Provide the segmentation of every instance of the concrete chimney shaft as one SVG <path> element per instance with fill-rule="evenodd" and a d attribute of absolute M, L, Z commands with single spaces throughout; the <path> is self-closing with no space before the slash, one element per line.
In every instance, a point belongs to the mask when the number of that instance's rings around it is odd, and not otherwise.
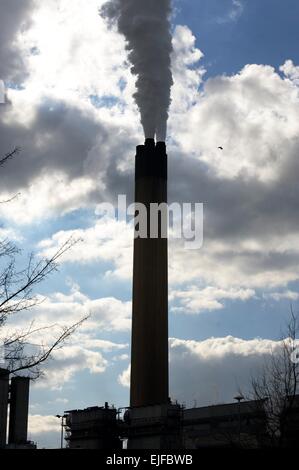
<path fill-rule="evenodd" d="M 159 232 L 159 238 L 155 239 L 147 238 L 135 238 L 134 249 L 133 298 L 132 335 L 131 368 L 131 407 L 136 407 L 167 403 L 169 394 L 168 373 L 168 240 L 161 237 Z M 151 203 L 167 203 L 167 161 L 166 146 L 164 142 L 155 143 L 154 139 L 147 139 L 144 146 L 137 146 L 135 182 L 135 201 L 144 204 L 148 211 L 148 236 L 150 232 L 150 220 L 149 211 Z"/>

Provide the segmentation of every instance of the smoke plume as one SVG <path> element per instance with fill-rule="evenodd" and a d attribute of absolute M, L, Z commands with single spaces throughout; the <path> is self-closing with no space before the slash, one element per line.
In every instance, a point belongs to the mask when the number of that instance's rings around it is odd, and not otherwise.
<path fill-rule="evenodd" d="M 117 24 L 118 30 L 126 39 L 126 47 L 129 52 L 129 59 L 132 65 L 132 73 L 137 76 L 136 86 L 137 90 L 134 97 L 140 110 L 142 123 L 146 138 L 157 138 L 157 141 L 165 141 L 166 137 L 168 113 L 170 102 L 171 89 L 173 82 L 171 68 L 172 39 L 170 29 L 171 0 L 109 0 L 102 7 L 100 13 L 108 22 Z"/>

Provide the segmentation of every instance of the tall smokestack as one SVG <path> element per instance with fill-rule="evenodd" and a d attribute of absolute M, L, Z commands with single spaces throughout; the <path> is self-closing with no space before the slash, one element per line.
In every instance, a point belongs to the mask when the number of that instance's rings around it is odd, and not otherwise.
<path fill-rule="evenodd" d="M 146 141 L 144 146 L 137 146 L 135 184 L 135 201 L 144 205 L 149 215 L 151 203 L 167 203 L 167 158 L 165 141 L 167 132 L 167 124 L 173 81 L 171 66 L 172 40 L 170 19 L 172 2 L 168 0 L 106 0 L 100 10 L 101 16 L 107 20 L 109 24 L 114 24 L 125 39 L 129 59 L 132 65 L 132 73 L 137 76 L 135 100 L 139 108 Z M 134 249 L 133 301 L 131 380 L 131 407 L 137 407 L 168 403 L 168 248 L 167 234 L 159 233 L 157 239 L 150 236 L 152 222 L 148 214 L 148 238 L 135 238 Z M 159 142 L 155 144 L 155 137 Z"/>
<path fill-rule="evenodd" d="M 145 145 L 137 147 L 135 182 L 135 203 L 142 203 L 147 209 L 148 219 L 147 230 L 148 238 L 135 238 L 134 247 L 133 302 L 132 337 L 131 374 L 131 407 L 136 407 L 167 403 L 169 394 L 168 375 L 168 240 L 163 235 L 160 224 L 157 238 L 151 238 L 150 203 L 167 203 L 167 161 L 166 146 L 164 142 L 155 143 L 154 139 L 147 139 Z"/>

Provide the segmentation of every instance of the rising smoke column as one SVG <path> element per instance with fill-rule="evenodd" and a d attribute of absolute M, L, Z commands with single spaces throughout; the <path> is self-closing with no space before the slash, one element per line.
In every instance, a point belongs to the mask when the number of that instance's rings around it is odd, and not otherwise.
<path fill-rule="evenodd" d="M 137 76 L 136 86 L 137 90 L 134 97 L 140 110 L 141 120 L 146 138 L 152 138 L 156 137 L 158 141 L 166 141 L 167 124 L 171 90 L 173 82 L 171 68 L 172 39 L 170 29 L 171 0 L 109 0 L 102 7 L 100 12 L 102 16 L 110 22 L 117 24 L 118 30 L 126 39 L 126 47 L 129 52 L 129 59 L 132 65 L 132 73 Z"/>

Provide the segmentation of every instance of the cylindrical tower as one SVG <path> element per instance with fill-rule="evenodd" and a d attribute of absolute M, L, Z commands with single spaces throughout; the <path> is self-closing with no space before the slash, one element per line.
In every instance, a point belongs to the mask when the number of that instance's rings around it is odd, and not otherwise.
<path fill-rule="evenodd" d="M 4 449 L 6 445 L 7 423 L 8 402 L 9 390 L 9 371 L 5 369 L 0 368 L 0 449 Z"/>
<path fill-rule="evenodd" d="M 168 375 L 168 241 L 161 227 L 161 218 L 159 218 L 158 231 L 158 237 L 150 238 L 153 221 L 150 216 L 150 210 L 151 204 L 167 204 L 167 161 L 166 146 L 164 142 L 155 143 L 154 139 L 147 139 L 144 146 L 137 146 L 135 184 L 135 202 L 143 204 L 147 210 L 147 238 L 135 238 L 134 245 L 133 301 L 132 336 L 131 367 L 131 407 L 136 407 L 167 403 L 169 394 Z"/>
<path fill-rule="evenodd" d="M 29 399 L 29 395 L 30 379 L 26 377 L 14 377 L 11 379 L 10 396 L 10 405 L 9 428 L 9 444 L 13 444 L 20 445 L 27 443 L 28 419 Z"/>

